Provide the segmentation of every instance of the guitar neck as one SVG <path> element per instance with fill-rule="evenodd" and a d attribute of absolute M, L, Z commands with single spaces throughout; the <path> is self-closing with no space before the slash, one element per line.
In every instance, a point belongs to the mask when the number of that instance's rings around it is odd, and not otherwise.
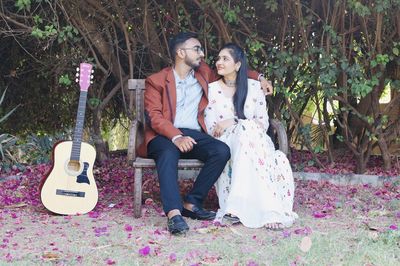
<path fill-rule="evenodd" d="M 80 158 L 81 146 L 83 132 L 83 128 L 85 116 L 86 105 L 87 95 L 88 91 L 80 91 L 80 96 L 78 110 L 76 119 L 75 132 L 74 130 L 73 142 L 70 159 L 74 161 L 79 161 Z"/>

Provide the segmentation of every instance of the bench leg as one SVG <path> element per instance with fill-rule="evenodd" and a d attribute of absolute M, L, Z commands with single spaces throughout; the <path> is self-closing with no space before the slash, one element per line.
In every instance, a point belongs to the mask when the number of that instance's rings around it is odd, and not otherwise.
<path fill-rule="evenodd" d="M 133 206 L 134 210 L 134 217 L 136 218 L 140 218 L 141 216 L 142 195 L 142 168 L 135 168 L 134 183 L 134 202 Z"/>

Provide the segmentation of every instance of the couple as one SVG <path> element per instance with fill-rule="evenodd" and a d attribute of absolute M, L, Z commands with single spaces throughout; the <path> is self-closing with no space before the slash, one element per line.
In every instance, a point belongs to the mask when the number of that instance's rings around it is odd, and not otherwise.
<path fill-rule="evenodd" d="M 233 44 L 226 45 L 220 51 L 217 62 L 217 74 L 203 61 L 204 53 L 196 34 L 190 33 L 179 33 L 170 40 L 170 52 L 174 65 L 148 77 L 145 83 L 145 113 L 146 119 L 145 140 L 139 149 L 139 154 L 155 159 L 159 180 L 163 208 L 168 218 L 167 228 L 173 234 L 183 234 L 190 229 L 182 216 L 204 220 L 220 220 L 224 217 L 238 218 L 246 226 L 255 228 L 265 226 L 272 229 L 290 225 L 297 216 L 292 211 L 294 186 L 291 169 L 287 159 L 283 153 L 276 151 L 270 139 L 266 134 L 268 123 L 265 98 L 259 85 L 268 93 L 272 93 L 272 87 L 261 75 L 254 71 L 247 71 L 247 64 L 245 56 L 241 48 Z M 181 158 L 202 160 L 204 164 L 191 190 L 182 203 L 177 180 L 178 176 L 177 162 Z M 217 191 L 220 207 L 218 214 L 203 209 L 202 204 L 209 191 L 217 180 Z M 261 82 L 256 81 L 261 76 Z"/>

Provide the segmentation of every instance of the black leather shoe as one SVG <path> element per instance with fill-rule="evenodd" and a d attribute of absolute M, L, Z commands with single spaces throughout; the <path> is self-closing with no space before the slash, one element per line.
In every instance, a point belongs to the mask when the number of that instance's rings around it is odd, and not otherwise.
<path fill-rule="evenodd" d="M 187 209 L 183 208 L 182 212 L 182 216 L 188 217 L 193 219 L 202 220 L 211 220 L 215 219 L 216 213 L 211 211 L 208 211 L 196 206 L 193 206 L 191 211 Z"/>
<path fill-rule="evenodd" d="M 181 215 L 176 215 L 169 219 L 168 218 L 167 226 L 168 230 L 170 233 L 175 235 L 180 234 L 185 234 L 189 229 L 189 227 Z"/>

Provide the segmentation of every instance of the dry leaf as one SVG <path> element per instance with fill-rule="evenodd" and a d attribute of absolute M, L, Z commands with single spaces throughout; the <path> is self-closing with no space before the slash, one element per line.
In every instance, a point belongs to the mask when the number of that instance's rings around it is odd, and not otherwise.
<path fill-rule="evenodd" d="M 60 255 L 56 253 L 48 252 L 47 252 L 42 255 L 43 259 L 48 260 L 56 260 L 60 259 Z"/>
<path fill-rule="evenodd" d="M 312 245 L 312 241 L 310 237 L 306 236 L 304 237 L 303 237 L 301 242 L 300 245 L 300 250 L 304 252 L 308 252 L 310 249 Z"/>
<path fill-rule="evenodd" d="M 11 205 L 6 206 L 6 208 L 18 208 L 27 206 L 27 204 L 25 203 L 21 203 L 17 204 Z"/>
<path fill-rule="evenodd" d="M 211 227 L 200 228 L 196 229 L 196 231 L 202 234 L 214 233 L 214 232 L 218 231 L 218 228 L 213 226 Z"/>
<path fill-rule="evenodd" d="M 377 240 L 379 236 L 379 233 L 376 231 L 372 231 L 368 232 L 368 237 L 373 240 Z"/>

